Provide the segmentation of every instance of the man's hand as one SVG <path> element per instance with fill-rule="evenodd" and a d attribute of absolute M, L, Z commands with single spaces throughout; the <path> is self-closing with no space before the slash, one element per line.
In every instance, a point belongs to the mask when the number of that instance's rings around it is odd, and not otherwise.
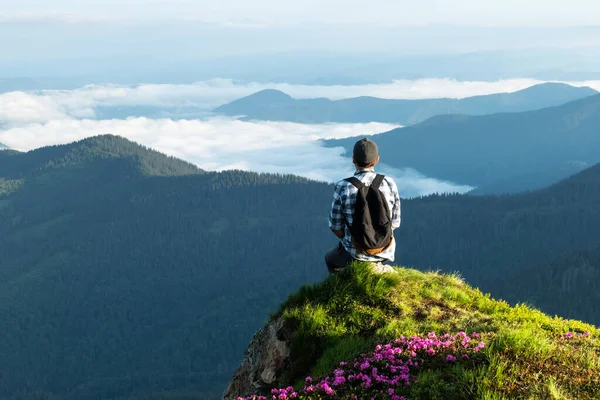
<path fill-rule="evenodd" d="M 339 230 L 337 231 L 332 231 L 339 239 L 343 239 L 345 235 L 345 234 L 344 230 Z"/>

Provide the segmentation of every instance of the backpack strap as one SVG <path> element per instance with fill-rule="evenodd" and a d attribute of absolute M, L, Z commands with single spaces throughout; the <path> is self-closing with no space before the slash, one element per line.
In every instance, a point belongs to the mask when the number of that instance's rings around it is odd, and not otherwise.
<path fill-rule="evenodd" d="M 361 188 L 365 186 L 359 179 L 355 177 L 351 177 L 344 180 L 354 185 L 356 188 L 360 190 Z"/>
<path fill-rule="evenodd" d="M 373 181 L 370 186 L 373 188 L 378 189 L 379 189 L 385 177 L 384 175 L 377 174 L 377 175 Z"/>

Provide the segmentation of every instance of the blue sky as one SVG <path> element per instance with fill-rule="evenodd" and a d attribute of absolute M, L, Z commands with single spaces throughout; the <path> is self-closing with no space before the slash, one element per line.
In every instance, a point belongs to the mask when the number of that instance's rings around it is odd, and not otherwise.
<path fill-rule="evenodd" d="M 82 75 L 100 77 L 96 79 L 125 82 L 137 77 L 142 81 L 164 81 L 163 74 L 173 82 L 218 77 L 245 78 L 243 71 L 228 71 L 232 66 L 249 64 L 253 79 L 268 79 L 305 73 L 317 64 L 324 75 L 328 69 L 339 71 L 364 64 L 361 60 L 343 60 L 334 65 L 313 54 L 354 55 L 374 54 L 376 60 L 414 53 L 439 54 L 555 48 L 578 52 L 579 58 L 563 54 L 553 55 L 551 68 L 591 70 L 598 62 L 600 51 L 600 3 L 596 0 L 349 0 L 172 0 L 168 1 L 148 0 L 93 1 L 89 0 L 0 0 L 0 77 L 28 76 L 33 78 Z M 297 59 L 285 61 L 286 56 L 271 60 L 264 67 L 250 58 L 284 52 L 295 54 Z M 203 70 L 202 60 L 233 56 L 246 58 L 212 65 L 210 70 Z M 563 66 L 566 60 L 572 60 L 573 66 Z M 593 53 L 594 59 L 583 59 Z M 271 68 L 262 76 L 260 71 Z M 483 79 L 480 75 L 468 79 Z M 291 69 L 302 70 L 292 74 Z M 307 64 L 299 68 L 304 59 Z"/>
<path fill-rule="evenodd" d="M 209 57 L 282 51 L 337 51 L 341 52 L 386 51 L 470 51 L 540 46 L 565 47 L 600 46 L 599 31 L 587 32 L 589 26 L 600 26 L 600 3 L 596 0 L 355 0 L 171 0 L 122 0 L 118 1 L 64 0 L 0 0 L 0 36 L 3 47 L 2 57 L 7 60 L 61 58 L 72 56 L 126 55 L 132 52 L 179 56 L 192 53 Z"/>

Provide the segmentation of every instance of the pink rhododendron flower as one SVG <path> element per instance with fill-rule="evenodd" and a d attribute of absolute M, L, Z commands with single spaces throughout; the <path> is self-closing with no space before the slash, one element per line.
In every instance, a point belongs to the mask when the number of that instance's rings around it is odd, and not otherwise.
<path fill-rule="evenodd" d="M 447 333 L 439 337 L 435 332 L 429 332 L 426 337 L 402 337 L 397 339 L 392 343 L 377 345 L 372 353 L 364 355 L 356 359 L 352 363 L 340 362 L 338 367 L 328 376 L 315 380 L 309 376 L 305 378 L 306 385 L 300 391 L 296 391 L 291 387 L 280 389 L 273 389 L 271 399 L 264 396 L 252 396 L 245 398 L 240 398 L 236 400 L 289 400 L 293 399 L 314 400 L 328 398 L 358 400 L 357 392 L 365 399 L 374 394 L 376 399 L 407 400 L 402 395 L 416 378 L 418 373 L 429 360 L 439 358 L 451 363 L 470 360 L 470 354 L 475 353 L 482 349 L 485 345 L 480 339 L 482 335 L 475 333 L 468 335 L 463 331 L 453 336 Z"/>

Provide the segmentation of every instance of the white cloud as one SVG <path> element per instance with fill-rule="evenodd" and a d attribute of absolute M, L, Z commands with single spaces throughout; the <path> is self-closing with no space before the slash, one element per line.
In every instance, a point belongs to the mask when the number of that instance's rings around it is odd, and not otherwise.
<path fill-rule="evenodd" d="M 106 16 L 85 14 L 84 13 L 58 12 L 51 11 L 49 12 L 29 12 L 17 13 L 12 15 L 6 14 L 0 15 L 0 23 L 21 23 L 44 22 L 84 23 L 95 22 L 114 23 L 119 21 L 119 19 Z"/>
<path fill-rule="evenodd" d="M 594 24 L 600 19 L 600 8 L 596 0 L 530 0 L 525 2 L 521 0 L 423 0 L 416 2 L 412 0 L 371 0 L 366 8 L 364 2 L 357 0 L 315 0 L 293 1 L 261 0 L 225 0 L 175 0 L 165 1 L 143 0 L 129 0 L 101 2 L 94 0 L 57 0 L 50 2 L 39 0 L 21 0 L 3 3 L 3 14 L 16 17 L 26 12 L 54 15 L 58 13 L 71 13 L 105 17 L 118 16 L 136 21 L 159 20 L 197 19 L 203 21 L 221 22 L 228 21 L 248 21 L 254 23 L 296 24 L 309 23 L 352 24 L 384 24 L 394 26 L 438 24 L 468 25 L 533 26 L 554 26 Z"/>
<path fill-rule="evenodd" d="M 67 118 L 68 114 L 64 112 L 54 98 L 46 96 L 39 96 L 18 92 L 11 92 L 0 95 L 0 121 L 19 122 L 42 122 L 52 119 L 63 118 Z"/>
<path fill-rule="evenodd" d="M 266 88 L 277 88 L 298 98 L 315 97 L 328 97 L 334 99 L 366 95 L 388 98 L 466 97 L 474 95 L 514 91 L 536 84 L 540 81 L 518 79 L 493 82 L 462 82 L 446 79 L 428 79 L 413 81 L 398 81 L 388 84 L 352 86 L 307 86 L 286 84 L 236 83 L 229 80 L 212 80 L 189 85 L 142 85 L 135 87 L 91 85 L 75 90 L 28 92 L 16 92 L 0 94 L 0 142 L 19 150 L 28 150 L 47 145 L 66 143 L 96 135 L 110 133 L 120 135 L 145 145 L 192 162 L 207 170 L 240 169 L 267 172 L 292 173 L 323 181 L 334 181 L 350 174 L 352 166 L 341 148 L 322 148 L 317 139 L 351 137 L 388 131 L 396 126 L 381 123 L 308 125 L 279 122 L 247 122 L 226 118 L 183 120 L 136 118 L 121 120 L 93 120 L 97 107 L 150 105 L 161 108 L 178 107 L 196 107 L 200 110 L 205 110 Z M 465 192 L 471 188 L 423 176 L 414 170 L 396 170 L 382 163 L 381 171 L 397 179 L 403 195 L 411 197 L 437 192 Z M 600 81 L 574 83 L 600 89 Z"/>
<path fill-rule="evenodd" d="M 498 93 L 513 92 L 546 82 L 533 79 L 510 79 L 494 81 L 460 81 L 453 79 L 420 79 L 418 80 L 397 80 L 391 83 L 381 84 L 372 84 L 352 86 L 316 86 L 294 85 L 285 83 L 264 85 L 266 86 L 284 91 L 294 97 L 303 98 L 326 97 L 332 99 L 340 99 L 361 96 L 370 96 L 391 99 L 405 99 L 450 98 L 461 98 Z M 600 91 L 600 81 L 586 81 L 582 82 L 563 82 L 576 86 L 588 86 Z"/>
<path fill-rule="evenodd" d="M 16 92 L 0 94 L 0 121 L 15 122 L 40 122 L 69 116 L 77 118 L 94 118 L 95 114 L 94 109 L 98 107 L 136 106 L 177 107 L 191 107 L 200 110 L 208 110 L 236 99 L 269 88 L 281 90 L 297 98 L 326 97 L 332 99 L 338 99 L 361 96 L 370 96 L 393 99 L 415 99 L 449 97 L 458 98 L 502 92 L 513 92 L 543 82 L 530 79 L 519 79 L 501 80 L 493 82 L 473 81 L 468 82 L 449 79 L 400 80 L 385 84 L 373 84 L 350 86 L 318 86 L 296 85 L 285 83 L 237 83 L 228 79 L 215 79 L 186 85 L 164 84 L 149 84 L 132 87 L 112 85 L 91 85 L 75 90 L 52 90 L 24 93 Z M 589 86 L 600 90 L 600 81 L 588 81 L 584 82 L 567 82 L 577 86 Z"/>
<path fill-rule="evenodd" d="M 268 25 L 264 24 L 255 23 L 233 22 L 229 21 L 227 22 L 221 23 L 220 26 L 228 28 L 237 29 L 264 29 L 268 27 Z"/>
<path fill-rule="evenodd" d="M 172 121 L 168 119 L 156 120 L 144 118 L 132 118 L 125 120 L 80 120 L 72 119 L 52 120 L 45 123 L 33 123 L 17 126 L 0 131 L 0 142 L 19 150 L 28 150 L 47 145 L 67 143 L 87 137 L 109 133 L 117 134 L 147 146 L 194 163 L 202 168 L 210 170 L 240 169 L 262 172 L 291 173 L 317 180 L 332 182 L 350 175 L 353 168 L 348 158 L 343 157 L 343 148 L 325 148 L 320 146 L 318 139 L 327 138 L 340 138 L 378 133 L 396 128 L 392 125 L 376 123 L 362 124 L 333 124 L 313 125 L 273 122 L 246 122 L 232 119 L 216 118 L 203 121 L 197 120 Z M 401 171 L 382 165 L 382 171 L 396 179 L 403 197 L 412 197 L 436 192 L 455 191 L 464 192 L 471 188 L 424 177 L 413 171 Z"/>

